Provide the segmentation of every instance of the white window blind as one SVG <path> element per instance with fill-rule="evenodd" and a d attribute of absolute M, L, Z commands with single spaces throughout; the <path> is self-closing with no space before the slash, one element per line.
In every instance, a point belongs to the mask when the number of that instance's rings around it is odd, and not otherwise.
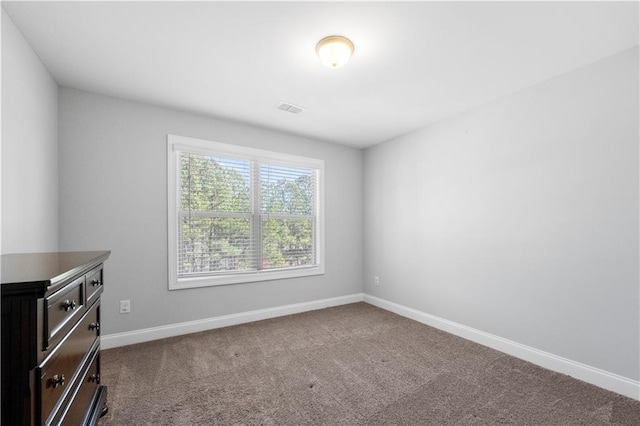
<path fill-rule="evenodd" d="M 266 164 L 260 164 L 260 175 L 261 197 L 262 266 L 264 269 L 302 266 L 315 264 L 315 252 L 313 243 L 316 229 L 315 225 L 316 187 L 317 189 L 316 174 L 313 170 L 288 166 L 281 166 Z"/>
<path fill-rule="evenodd" d="M 170 200 L 169 211 L 170 258 L 171 289 L 207 285 L 223 284 L 310 275 L 324 272 L 322 261 L 323 242 L 322 227 L 322 161 L 317 160 L 169 135 L 169 177 Z"/>
<path fill-rule="evenodd" d="M 179 152 L 180 162 L 180 199 L 178 253 L 178 276 L 189 276 L 226 271 L 248 271 L 256 269 L 255 252 L 251 239 L 252 218 L 251 181 L 251 166 L 249 161 L 235 160 L 186 152 Z"/>

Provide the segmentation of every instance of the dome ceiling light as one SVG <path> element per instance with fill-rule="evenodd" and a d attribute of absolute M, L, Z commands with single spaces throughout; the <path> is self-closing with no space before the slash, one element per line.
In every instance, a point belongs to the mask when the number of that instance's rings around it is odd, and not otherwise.
<path fill-rule="evenodd" d="M 322 38 L 316 45 L 316 51 L 322 62 L 326 66 L 333 69 L 339 68 L 345 65 L 353 53 L 354 49 L 354 45 L 350 40 L 345 37 L 337 35 L 333 35 Z"/>

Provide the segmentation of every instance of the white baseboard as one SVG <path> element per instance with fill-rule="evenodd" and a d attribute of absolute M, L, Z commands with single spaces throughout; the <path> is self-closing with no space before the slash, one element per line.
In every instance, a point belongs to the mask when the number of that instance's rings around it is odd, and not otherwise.
<path fill-rule="evenodd" d="M 149 328 L 127 332 L 110 334 L 101 336 L 101 349 L 107 349 L 187 334 L 256 321 L 287 315 L 293 314 L 363 301 L 363 293 L 358 293 L 350 295 L 282 306 L 257 310 L 234 314 L 156 327 Z"/>
<path fill-rule="evenodd" d="M 101 348 L 107 349 L 203 331 L 304 312 L 363 301 L 389 311 L 489 347 L 554 371 L 567 375 L 640 401 L 640 382 L 543 351 L 429 314 L 367 294 L 358 293 L 350 295 L 239 313 L 163 326 L 101 336 Z"/>
<path fill-rule="evenodd" d="M 600 387 L 640 401 L 640 382 L 543 351 L 463 325 L 401 305 L 370 295 L 364 294 L 364 301 L 370 304 L 450 333 L 489 347 L 559 373 L 565 374 Z"/>

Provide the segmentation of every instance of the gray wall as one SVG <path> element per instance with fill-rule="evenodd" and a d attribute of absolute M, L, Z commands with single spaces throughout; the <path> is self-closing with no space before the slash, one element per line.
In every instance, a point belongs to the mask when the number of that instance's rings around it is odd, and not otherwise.
<path fill-rule="evenodd" d="M 365 209 L 364 292 L 369 294 L 635 380 L 639 380 L 639 255 L 638 48 L 634 48 L 486 105 L 365 151 Z M 373 275 L 380 276 L 380 286 L 373 286 Z"/>
<path fill-rule="evenodd" d="M 126 101 L 61 87 L 59 96 L 60 122 L 59 134 L 60 154 L 60 245 L 62 250 L 110 249 L 112 254 L 106 265 L 106 288 L 102 303 L 104 334 L 114 333 L 357 293 L 362 292 L 362 151 L 258 128 Z M 167 211 L 166 140 L 168 133 L 324 159 L 325 163 L 326 274 L 322 276 L 174 291 L 167 290 Z M 131 299 L 132 313 L 124 315 L 117 313 L 120 299 Z"/>
<path fill-rule="evenodd" d="M 56 251 L 58 247 L 58 179 L 57 106 L 58 86 L 6 13 L 2 10 L 2 186 L 2 228 L 1 253 L 15 253 L 37 251 Z"/>

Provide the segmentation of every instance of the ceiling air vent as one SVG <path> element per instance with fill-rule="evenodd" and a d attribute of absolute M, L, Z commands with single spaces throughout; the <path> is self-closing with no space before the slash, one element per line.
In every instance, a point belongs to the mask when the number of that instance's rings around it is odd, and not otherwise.
<path fill-rule="evenodd" d="M 283 101 L 279 101 L 277 105 L 275 107 L 280 110 L 289 112 L 295 114 L 301 113 L 302 112 L 306 110 L 306 108 L 299 106 Z"/>

